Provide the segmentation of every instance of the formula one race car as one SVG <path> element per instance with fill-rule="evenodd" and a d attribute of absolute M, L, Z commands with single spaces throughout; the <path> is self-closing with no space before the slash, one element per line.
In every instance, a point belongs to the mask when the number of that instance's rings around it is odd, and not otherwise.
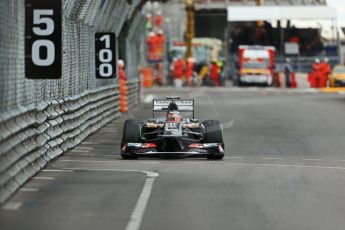
<path fill-rule="evenodd" d="M 121 155 L 123 159 L 135 159 L 138 157 L 205 157 L 208 159 L 222 159 L 224 156 L 224 145 L 222 127 L 218 120 L 207 120 L 200 122 L 194 118 L 194 100 L 188 99 L 181 99 L 178 97 L 169 97 L 164 99 L 153 100 L 153 118 L 143 122 L 130 119 L 125 121 L 121 146 Z M 155 118 L 155 113 L 164 113 L 164 117 Z M 182 113 L 191 113 L 190 116 L 182 117 Z"/>

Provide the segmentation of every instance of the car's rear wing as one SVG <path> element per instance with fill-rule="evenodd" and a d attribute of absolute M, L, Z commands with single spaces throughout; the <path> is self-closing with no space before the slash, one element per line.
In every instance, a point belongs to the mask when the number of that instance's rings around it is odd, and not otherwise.
<path fill-rule="evenodd" d="M 153 111 L 153 117 L 155 112 L 163 112 L 168 111 L 169 104 L 173 102 L 178 106 L 178 111 L 183 112 L 192 112 L 194 119 L 194 100 L 192 99 L 181 99 L 178 97 L 169 97 L 165 99 L 154 99 L 153 102 L 152 113 Z"/>

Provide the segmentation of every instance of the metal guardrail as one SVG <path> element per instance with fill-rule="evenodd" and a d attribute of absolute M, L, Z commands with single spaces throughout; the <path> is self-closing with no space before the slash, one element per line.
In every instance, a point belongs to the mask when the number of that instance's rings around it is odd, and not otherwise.
<path fill-rule="evenodd" d="M 13 194 L 29 179 L 42 169 L 49 161 L 57 157 L 68 150 L 76 146 L 89 135 L 99 129 L 107 123 L 120 116 L 119 107 L 119 97 L 118 86 L 113 85 L 87 91 L 81 94 L 57 100 L 44 101 L 37 105 L 31 105 L 20 108 L 16 110 L 0 114 L 0 204 L 4 202 Z M 128 82 L 128 106 L 132 107 L 139 102 L 139 81 L 136 80 Z"/>
<path fill-rule="evenodd" d="M 206 8 L 210 8 L 215 6 L 219 6 L 226 7 L 230 5 L 257 5 L 256 1 L 254 0 L 195 0 L 196 5 L 203 5 L 205 9 Z M 326 1 L 324 0 L 278 0 L 280 1 L 274 0 L 266 0 L 264 5 L 326 5 Z"/>
<path fill-rule="evenodd" d="M 0 0 L 0 7 L 0 108 L 0 204 L 6 200 L 23 184 L 34 175 L 51 160 L 77 145 L 86 137 L 120 115 L 117 79 L 105 79 L 99 80 L 94 77 L 95 70 L 94 59 L 94 34 L 98 31 L 110 31 L 120 34 L 126 19 L 130 17 L 136 8 L 141 6 L 135 1 L 73 0 L 64 0 L 62 10 L 63 16 L 62 27 L 63 43 L 62 77 L 58 80 L 31 80 L 25 79 L 24 51 L 24 42 L 23 35 L 25 28 L 25 1 Z M 127 68 L 136 68 L 139 62 L 137 45 L 142 33 L 139 26 L 133 26 L 130 31 L 131 35 L 126 37 Z M 139 102 L 139 81 L 131 81 L 127 83 L 129 88 L 128 107 L 132 107 Z M 137 72 L 133 71 L 130 76 L 137 76 Z"/>
<path fill-rule="evenodd" d="M 312 71 L 312 66 L 315 60 L 316 59 L 320 59 L 318 60 L 323 61 L 326 57 L 326 56 L 322 55 L 318 55 L 320 56 L 306 57 L 287 57 L 290 59 L 290 63 L 294 72 L 296 72 L 307 73 Z M 276 72 L 283 72 L 284 70 L 284 66 L 286 62 L 286 57 L 277 56 L 275 61 L 276 65 Z M 336 56 L 327 56 L 329 62 L 332 68 L 340 62 L 340 57 Z M 237 62 L 238 64 L 238 56 L 236 55 L 231 55 L 229 60 L 231 65 L 230 67 L 233 70 L 237 69 L 235 68 Z"/>
<path fill-rule="evenodd" d="M 128 82 L 128 97 L 127 95 L 128 105 L 129 109 L 134 107 L 134 106 L 140 102 L 140 81 L 138 80 L 133 80 Z"/>
<path fill-rule="evenodd" d="M 320 59 L 318 60 L 323 61 L 325 57 L 323 56 L 318 56 L 316 57 L 300 57 L 290 58 L 289 56 L 290 62 L 290 64 L 294 72 L 304 73 L 308 73 L 312 71 L 313 69 L 313 64 L 315 61 L 315 59 Z M 276 61 L 276 72 L 282 72 L 284 71 L 284 67 L 286 63 L 285 58 L 277 58 Z M 332 69 L 335 65 L 339 64 L 339 57 L 328 57 L 331 67 Z"/>

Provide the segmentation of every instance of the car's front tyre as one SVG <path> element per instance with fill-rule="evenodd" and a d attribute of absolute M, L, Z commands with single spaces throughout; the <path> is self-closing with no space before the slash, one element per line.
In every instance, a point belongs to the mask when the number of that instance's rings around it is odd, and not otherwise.
<path fill-rule="evenodd" d="M 123 151 L 123 147 L 128 143 L 140 143 L 141 141 L 141 126 L 139 122 L 135 120 L 131 119 L 127 120 L 126 120 L 124 124 L 123 132 L 121 144 L 121 157 L 124 159 L 135 159 L 138 157 L 133 153 Z"/>
<path fill-rule="evenodd" d="M 217 143 L 221 144 L 222 148 L 224 149 L 223 131 L 220 122 L 217 120 L 207 120 L 203 122 L 203 123 L 205 130 L 203 143 Z M 219 160 L 223 159 L 224 155 L 224 151 L 222 152 L 214 153 L 207 155 L 207 159 L 218 160 Z"/>

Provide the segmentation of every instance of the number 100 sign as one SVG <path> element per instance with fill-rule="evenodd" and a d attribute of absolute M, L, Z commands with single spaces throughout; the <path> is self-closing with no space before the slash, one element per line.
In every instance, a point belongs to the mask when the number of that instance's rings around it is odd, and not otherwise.
<path fill-rule="evenodd" d="M 96 33 L 95 36 L 95 54 L 96 74 L 96 78 L 102 78 L 100 79 L 109 78 L 115 78 L 116 76 L 117 71 L 116 54 L 116 38 L 115 33 Z"/>
<path fill-rule="evenodd" d="M 31 79 L 57 79 L 61 78 L 61 39 L 62 35 L 61 24 L 61 0 L 55 0 L 51 1 L 43 0 L 25 0 L 25 77 Z"/>

